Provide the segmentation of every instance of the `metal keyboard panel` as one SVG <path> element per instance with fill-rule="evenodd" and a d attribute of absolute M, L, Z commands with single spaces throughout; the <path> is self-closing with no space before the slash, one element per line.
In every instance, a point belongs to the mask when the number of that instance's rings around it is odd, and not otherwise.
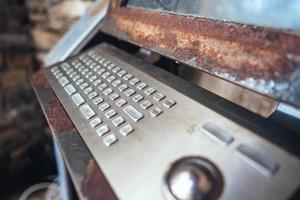
<path fill-rule="evenodd" d="M 56 94 L 114 190 L 120 199 L 164 199 L 162 192 L 163 177 L 171 163 L 185 156 L 199 156 L 207 158 L 219 168 L 225 181 L 224 188 L 220 199 L 287 199 L 299 185 L 300 181 L 300 164 L 299 160 L 286 152 L 232 121 L 169 87 L 135 67 L 127 63 L 125 58 L 115 56 L 112 50 L 106 46 L 99 46 L 91 50 L 49 68 L 45 69 L 46 76 Z M 104 60 L 100 68 L 96 67 L 95 73 L 88 75 L 87 65 L 81 68 L 82 76 L 87 76 L 81 84 L 77 85 L 70 79 L 69 83 L 60 77 L 67 76 L 64 70 L 56 71 L 65 63 L 71 63 L 90 53 L 94 52 L 110 60 L 110 64 Z M 79 86 L 84 82 L 88 82 L 94 74 L 103 81 L 94 86 L 95 79 L 84 88 L 91 87 L 103 101 L 97 105 L 93 102 L 97 97 L 90 99 Z M 64 89 L 63 85 L 71 84 L 75 87 L 76 93 L 80 92 L 85 101 L 79 100 L 74 102 L 69 94 L 75 94 L 72 88 Z M 269 165 L 262 165 L 266 162 L 259 163 L 261 159 L 274 162 L 278 168 L 270 169 L 271 176 L 266 176 Z M 227 145 L 222 145 L 208 135 L 214 136 L 221 140 L 230 138 L 230 142 L 226 142 Z M 118 126 L 114 125 L 113 120 L 120 116 L 126 121 Z M 97 117 L 101 118 L 101 123 L 92 128 L 90 122 Z M 137 102 L 131 98 L 138 94 L 143 95 L 143 100 Z M 109 130 L 98 131 L 96 130 L 103 125 L 107 125 Z M 106 102 L 110 107 L 102 110 L 98 108 Z M 127 103 L 122 105 L 116 102 L 123 98 Z M 220 128 L 207 128 L 207 122 Z M 204 133 L 203 126 L 207 130 L 215 130 L 210 134 Z M 241 149 L 241 145 L 246 145 L 246 156 Z M 132 94 L 127 90 L 123 84 L 136 92 Z M 144 92 L 149 87 L 156 89 L 152 94 L 151 91 Z M 106 87 L 101 90 L 97 88 L 105 82 Z M 118 114 L 106 114 L 109 110 L 113 110 Z M 122 80 L 122 84 L 113 83 L 116 79 Z M 86 106 L 81 109 L 79 105 L 89 105 L 93 112 Z M 116 99 L 110 96 L 115 93 L 120 96 Z M 152 105 L 147 108 L 145 101 L 149 101 Z M 251 155 L 251 149 L 256 150 Z M 258 166 L 264 166 L 263 171 Z M 114 80 L 108 77 L 115 76 Z M 259 155 L 256 160 L 256 151 Z M 95 64 L 91 61 L 90 66 Z M 126 75 L 131 73 L 132 77 Z M 219 131 L 224 130 L 226 134 Z M 139 79 L 138 83 L 134 78 Z M 106 90 L 110 88 L 114 91 Z"/>

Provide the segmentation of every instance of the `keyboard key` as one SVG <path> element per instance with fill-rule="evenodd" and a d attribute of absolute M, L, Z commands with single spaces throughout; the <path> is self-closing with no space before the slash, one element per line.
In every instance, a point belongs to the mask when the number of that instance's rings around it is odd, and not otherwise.
<path fill-rule="evenodd" d="M 170 108 L 176 104 L 177 103 L 173 100 L 165 100 L 163 103 L 164 106 L 168 108 Z"/>
<path fill-rule="evenodd" d="M 161 93 L 157 93 L 152 97 L 157 101 L 159 101 L 165 98 L 165 95 Z"/>
<path fill-rule="evenodd" d="M 59 70 L 57 66 L 56 66 L 52 68 L 51 71 L 52 72 L 58 71 Z"/>
<path fill-rule="evenodd" d="M 60 72 L 58 73 L 54 76 L 58 79 L 62 77 L 63 75 L 64 74 Z"/>
<path fill-rule="evenodd" d="M 92 92 L 88 95 L 89 99 L 92 99 L 96 97 L 97 96 L 98 96 L 97 92 Z"/>
<path fill-rule="evenodd" d="M 84 76 L 87 78 L 91 77 L 93 74 L 91 71 L 89 72 Z"/>
<path fill-rule="evenodd" d="M 76 90 L 72 84 L 68 84 L 70 85 L 66 85 L 64 88 L 68 95 L 71 95 L 76 92 Z"/>
<path fill-rule="evenodd" d="M 139 83 L 136 87 L 140 90 L 142 90 L 147 87 L 147 84 L 143 82 Z"/>
<path fill-rule="evenodd" d="M 62 76 L 64 77 L 59 78 L 59 83 L 63 86 L 64 86 L 69 83 L 69 81 L 66 77 Z"/>
<path fill-rule="evenodd" d="M 90 77 L 89 80 L 91 82 L 95 81 L 97 78 L 97 77 L 98 76 L 94 75 Z"/>
<path fill-rule="evenodd" d="M 104 125 L 100 127 L 97 129 L 97 134 L 100 136 L 102 136 L 109 132 L 109 129 L 107 125 Z"/>
<path fill-rule="evenodd" d="M 140 83 L 139 79 L 135 78 L 132 79 L 128 82 L 132 85 L 134 85 L 138 83 L 139 81 Z"/>
<path fill-rule="evenodd" d="M 116 66 L 117 65 L 112 63 L 108 65 L 107 68 L 108 69 L 110 70 Z"/>
<path fill-rule="evenodd" d="M 96 105 L 97 105 L 103 102 L 105 100 L 103 98 L 99 97 L 97 98 L 92 102 Z"/>
<path fill-rule="evenodd" d="M 71 96 L 73 97 L 71 97 L 74 103 L 78 106 L 84 103 L 85 101 L 81 95 L 77 93 L 73 95 Z"/>
<path fill-rule="evenodd" d="M 111 82 L 117 78 L 114 76 L 109 76 L 106 80 L 109 82 Z"/>
<path fill-rule="evenodd" d="M 116 80 L 111 84 L 115 87 L 116 87 L 122 83 L 120 80 Z"/>
<path fill-rule="evenodd" d="M 73 81 L 77 81 L 80 77 L 80 75 L 77 75 L 72 78 Z"/>
<path fill-rule="evenodd" d="M 120 69 L 120 67 L 116 67 L 112 69 L 113 74 L 114 73 L 117 73 Z"/>
<path fill-rule="evenodd" d="M 132 78 L 134 76 L 131 74 L 126 74 L 123 78 L 124 80 L 128 80 Z"/>
<path fill-rule="evenodd" d="M 98 117 L 90 121 L 90 124 L 93 128 L 97 126 L 102 123 L 102 120 Z"/>
<path fill-rule="evenodd" d="M 99 84 L 103 82 L 99 79 L 95 81 L 93 83 L 94 86 L 100 85 Z"/>
<path fill-rule="evenodd" d="M 111 134 L 107 136 L 103 139 L 104 144 L 108 147 L 110 146 L 118 141 L 117 137 L 113 134 Z"/>
<path fill-rule="evenodd" d="M 86 105 L 81 106 L 80 109 L 80 110 L 85 117 L 86 119 L 90 119 L 92 117 L 96 115 L 96 114 L 90 106 L 86 104 Z"/>
<path fill-rule="evenodd" d="M 143 118 L 144 117 L 143 114 L 133 107 L 134 106 L 129 105 L 125 107 L 124 106 L 123 110 L 132 120 L 136 122 Z"/>
<path fill-rule="evenodd" d="M 123 91 L 129 87 L 125 84 L 120 85 L 118 88 L 120 91 Z"/>
<path fill-rule="evenodd" d="M 96 65 L 93 69 L 95 72 L 99 70 L 101 67 L 100 65 Z"/>
<path fill-rule="evenodd" d="M 129 89 L 125 91 L 124 94 L 128 97 L 133 96 L 131 95 L 135 94 L 135 91 L 133 89 Z"/>
<path fill-rule="evenodd" d="M 126 73 L 126 71 L 124 70 L 122 70 L 120 71 L 116 74 L 120 77 L 124 76 Z"/>
<path fill-rule="evenodd" d="M 133 132 L 134 129 L 133 128 L 130 124 L 126 124 L 128 125 L 124 125 L 120 130 L 120 133 L 124 136 L 126 136 Z"/>
<path fill-rule="evenodd" d="M 105 113 L 105 117 L 109 119 L 116 115 L 118 113 L 114 110 L 112 109 L 110 110 Z"/>
<path fill-rule="evenodd" d="M 112 93 L 113 91 L 113 89 L 109 88 L 107 88 L 107 89 L 103 91 L 103 94 L 107 96 L 108 95 Z"/>
<path fill-rule="evenodd" d="M 116 105 L 120 107 L 121 107 L 127 103 L 128 102 L 124 99 L 118 99 L 120 100 L 116 101 Z"/>
<path fill-rule="evenodd" d="M 135 102 L 138 102 L 142 100 L 143 99 L 145 98 L 141 95 L 139 94 L 138 94 L 136 95 L 131 99 Z"/>
<path fill-rule="evenodd" d="M 113 94 L 108 97 L 113 101 L 114 101 L 120 97 L 121 96 L 116 93 L 113 93 Z"/>
<path fill-rule="evenodd" d="M 77 84 L 75 85 L 79 85 L 83 83 L 85 81 L 82 79 L 77 80 L 75 83 Z"/>
<path fill-rule="evenodd" d="M 144 92 L 145 94 L 150 95 L 156 92 L 156 90 L 154 88 L 150 87 L 148 87 Z"/>
<path fill-rule="evenodd" d="M 79 89 L 83 89 L 89 86 L 88 85 L 87 83 L 86 83 L 82 83 L 79 87 L 81 88 Z"/>
<path fill-rule="evenodd" d="M 117 117 L 112 120 L 113 125 L 117 127 L 121 125 L 121 124 L 125 122 L 124 118 L 120 116 Z"/>
<path fill-rule="evenodd" d="M 163 113 L 163 112 L 160 108 L 156 107 L 156 108 L 151 109 L 149 113 L 150 113 L 152 117 L 156 117 Z"/>
<path fill-rule="evenodd" d="M 149 100 L 144 100 L 146 101 L 143 101 L 140 105 L 142 108 L 146 110 L 147 109 L 153 105 Z"/>
<path fill-rule="evenodd" d="M 100 75 L 104 73 L 105 72 L 105 68 L 104 70 L 103 68 L 99 70 L 96 72 Z"/>
<path fill-rule="evenodd" d="M 98 86 L 99 91 L 100 90 L 102 90 L 106 88 L 107 86 L 108 85 L 104 83 Z"/>
<path fill-rule="evenodd" d="M 109 72 L 106 72 L 101 75 L 101 76 L 106 79 L 110 74 Z"/>
<path fill-rule="evenodd" d="M 94 90 L 90 87 L 87 87 L 86 90 L 85 88 L 83 92 L 86 94 L 90 93 L 90 92 Z"/>
<path fill-rule="evenodd" d="M 108 109 L 109 107 L 110 109 L 110 105 L 108 103 L 104 103 L 99 106 L 99 110 L 103 112 L 104 111 Z"/>

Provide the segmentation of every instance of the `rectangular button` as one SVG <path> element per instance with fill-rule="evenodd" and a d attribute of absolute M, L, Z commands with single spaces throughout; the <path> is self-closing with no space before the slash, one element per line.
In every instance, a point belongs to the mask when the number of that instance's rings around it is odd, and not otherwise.
<path fill-rule="evenodd" d="M 66 77 L 63 77 L 59 78 L 59 83 L 63 86 L 64 86 L 69 83 L 68 79 Z"/>
<path fill-rule="evenodd" d="M 132 78 L 134 76 L 130 74 L 126 74 L 123 78 L 124 80 L 128 80 Z"/>
<path fill-rule="evenodd" d="M 120 107 L 121 107 L 127 103 L 128 102 L 124 99 L 118 99 L 120 100 L 116 101 L 116 105 Z"/>
<path fill-rule="evenodd" d="M 163 111 L 159 108 L 157 107 L 152 109 L 151 108 L 150 113 L 152 117 L 156 117 L 163 113 Z"/>
<path fill-rule="evenodd" d="M 238 147 L 236 152 L 237 156 L 245 162 L 250 166 L 265 176 L 270 178 L 270 177 L 274 176 L 279 169 L 279 165 L 271 158 L 264 152 L 262 150 L 261 152 L 256 149 L 246 145 L 243 144 Z"/>
<path fill-rule="evenodd" d="M 104 101 L 104 99 L 100 97 L 96 98 L 93 102 L 95 105 L 97 105 Z"/>
<path fill-rule="evenodd" d="M 127 136 L 128 135 L 132 132 L 134 131 L 132 130 L 134 130 L 130 124 L 126 124 L 128 125 L 124 125 L 120 130 L 120 132 L 123 136 Z"/>
<path fill-rule="evenodd" d="M 98 96 L 97 92 L 92 92 L 88 95 L 89 99 L 92 99 L 96 97 L 97 96 Z"/>
<path fill-rule="evenodd" d="M 85 101 L 81 95 L 77 93 L 73 95 L 71 96 L 73 97 L 71 97 L 74 103 L 78 106 L 84 103 Z"/>
<path fill-rule="evenodd" d="M 93 89 L 90 87 L 86 87 L 88 88 L 85 88 L 83 92 L 86 94 L 90 93 L 90 91 L 91 93 Z"/>
<path fill-rule="evenodd" d="M 137 102 L 141 101 L 144 97 L 142 95 L 138 94 L 136 95 L 131 99 L 135 102 Z"/>
<path fill-rule="evenodd" d="M 125 91 L 124 94 L 128 97 L 133 96 L 131 95 L 135 94 L 135 91 L 133 89 L 129 89 Z"/>
<path fill-rule="evenodd" d="M 165 95 L 162 93 L 157 93 L 152 97 L 157 101 L 159 101 L 165 98 Z"/>
<path fill-rule="evenodd" d="M 79 85 L 83 83 L 84 81 L 82 78 L 76 81 L 76 85 Z"/>
<path fill-rule="evenodd" d="M 174 100 L 165 100 L 163 104 L 165 107 L 169 108 L 173 107 L 176 103 Z"/>
<path fill-rule="evenodd" d="M 127 71 L 123 70 L 117 73 L 119 77 L 121 77 L 127 73 L 125 72 Z"/>
<path fill-rule="evenodd" d="M 103 94 L 107 96 L 108 95 L 112 93 L 113 91 L 113 89 L 109 88 L 105 90 L 104 89 Z"/>
<path fill-rule="evenodd" d="M 95 81 L 93 83 L 94 86 L 100 85 L 99 84 L 103 82 L 99 79 Z"/>
<path fill-rule="evenodd" d="M 104 135 L 108 132 L 109 132 L 109 129 L 107 125 L 104 125 L 102 126 L 97 129 L 97 133 L 99 136 L 103 136 Z"/>
<path fill-rule="evenodd" d="M 123 91 L 129 87 L 125 84 L 120 85 L 118 88 L 120 91 Z"/>
<path fill-rule="evenodd" d="M 139 105 L 144 109 L 145 109 L 145 110 L 153 105 L 149 100 L 146 100 L 144 101 Z"/>
<path fill-rule="evenodd" d="M 229 145 L 234 139 L 228 132 L 219 127 L 215 125 L 210 122 L 207 122 L 202 126 L 200 130 L 205 134 L 211 138 L 212 139 L 221 144 L 225 146 Z"/>
<path fill-rule="evenodd" d="M 104 83 L 100 85 L 99 85 L 98 89 L 101 90 L 105 89 L 107 86 L 108 85 Z"/>
<path fill-rule="evenodd" d="M 133 107 L 134 106 L 129 105 L 125 107 L 124 106 L 123 110 L 130 118 L 136 122 L 143 118 L 144 117 L 143 114 Z"/>
<path fill-rule="evenodd" d="M 117 127 L 118 126 L 125 122 L 124 118 L 120 116 L 117 117 L 112 120 L 113 125 Z"/>
<path fill-rule="evenodd" d="M 72 84 L 68 84 L 70 85 L 66 85 L 64 88 L 68 95 L 71 95 L 76 92 L 76 90 Z"/>
<path fill-rule="evenodd" d="M 139 79 L 135 78 L 132 79 L 128 82 L 132 85 L 134 85 L 138 83 L 139 81 Z"/>
<path fill-rule="evenodd" d="M 114 93 L 108 97 L 113 101 L 114 101 L 120 97 L 117 93 Z"/>
<path fill-rule="evenodd" d="M 144 91 L 146 93 L 144 94 L 150 95 L 154 93 L 155 92 L 157 91 L 153 88 L 150 87 L 148 88 Z"/>
<path fill-rule="evenodd" d="M 93 128 L 97 126 L 102 123 L 102 120 L 98 117 L 90 121 L 90 124 Z"/>
<path fill-rule="evenodd" d="M 105 113 L 105 117 L 109 119 L 116 115 L 117 114 L 115 110 L 112 109 L 110 110 Z"/>
<path fill-rule="evenodd" d="M 114 67 L 116 68 L 112 69 L 112 72 L 117 73 L 120 69 L 120 67 Z"/>
<path fill-rule="evenodd" d="M 140 83 L 136 86 L 139 90 L 141 90 L 147 87 L 147 84 L 143 82 Z"/>
<path fill-rule="evenodd" d="M 82 83 L 79 87 L 81 88 L 79 89 L 83 89 L 89 86 L 88 85 L 87 83 L 86 83 Z"/>
<path fill-rule="evenodd" d="M 109 76 L 106 80 L 109 82 L 111 82 L 117 78 L 114 76 Z"/>
<path fill-rule="evenodd" d="M 115 87 L 116 87 L 122 83 L 120 80 L 116 80 L 111 84 Z"/>
<path fill-rule="evenodd" d="M 99 110 L 103 112 L 104 111 L 108 109 L 109 107 L 110 109 L 110 105 L 108 103 L 104 103 L 99 106 Z"/>
<path fill-rule="evenodd" d="M 86 105 L 81 106 L 80 109 L 80 110 L 87 119 L 89 119 L 94 116 L 96 115 L 96 114 L 90 106 L 86 104 Z"/>
<path fill-rule="evenodd" d="M 103 139 L 104 144 L 108 147 L 110 146 L 118 141 L 117 137 L 113 134 L 111 134 L 107 136 Z"/>

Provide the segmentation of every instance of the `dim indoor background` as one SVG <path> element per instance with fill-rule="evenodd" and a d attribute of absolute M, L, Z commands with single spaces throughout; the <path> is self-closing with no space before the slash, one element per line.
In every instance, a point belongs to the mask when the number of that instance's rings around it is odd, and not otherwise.
<path fill-rule="evenodd" d="M 39 186 L 44 189 L 35 193 L 35 199 L 45 199 L 45 195 L 51 195 L 59 200 L 59 192 L 57 188 L 57 175 L 53 151 L 52 137 L 49 129 L 33 91 L 28 80 L 28 75 L 39 68 L 41 61 L 50 49 L 70 26 L 73 22 L 81 16 L 92 2 L 87 0 L 0 0 L 0 114 L 0 199 L 20 199 L 22 192 L 24 198 L 24 191 L 30 187 L 38 190 Z M 38 185 L 41 183 L 53 183 L 46 185 Z"/>

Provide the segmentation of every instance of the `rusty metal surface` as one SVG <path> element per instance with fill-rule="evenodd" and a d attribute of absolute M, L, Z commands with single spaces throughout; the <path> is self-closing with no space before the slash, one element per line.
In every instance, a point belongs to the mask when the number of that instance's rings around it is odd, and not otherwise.
<path fill-rule="evenodd" d="M 300 36 L 298 35 L 278 30 L 233 23 L 229 23 L 217 21 L 150 11 L 125 7 L 120 7 L 120 0 L 114 0 L 111 4 L 108 14 L 101 26 L 102 31 L 122 39 L 138 45 L 197 68 L 205 71 L 213 75 L 227 80 L 272 98 L 295 105 L 300 106 Z"/>
<path fill-rule="evenodd" d="M 53 92 L 42 71 L 39 71 L 33 75 L 31 82 L 50 127 L 53 135 L 54 140 L 57 144 L 64 159 L 64 161 L 67 167 L 78 195 L 79 199 L 88 199 L 92 200 L 105 199 L 117 199 L 103 174 L 97 165 L 94 159 L 83 141 L 74 126 L 72 122 L 64 110 L 58 99 Z"/>

